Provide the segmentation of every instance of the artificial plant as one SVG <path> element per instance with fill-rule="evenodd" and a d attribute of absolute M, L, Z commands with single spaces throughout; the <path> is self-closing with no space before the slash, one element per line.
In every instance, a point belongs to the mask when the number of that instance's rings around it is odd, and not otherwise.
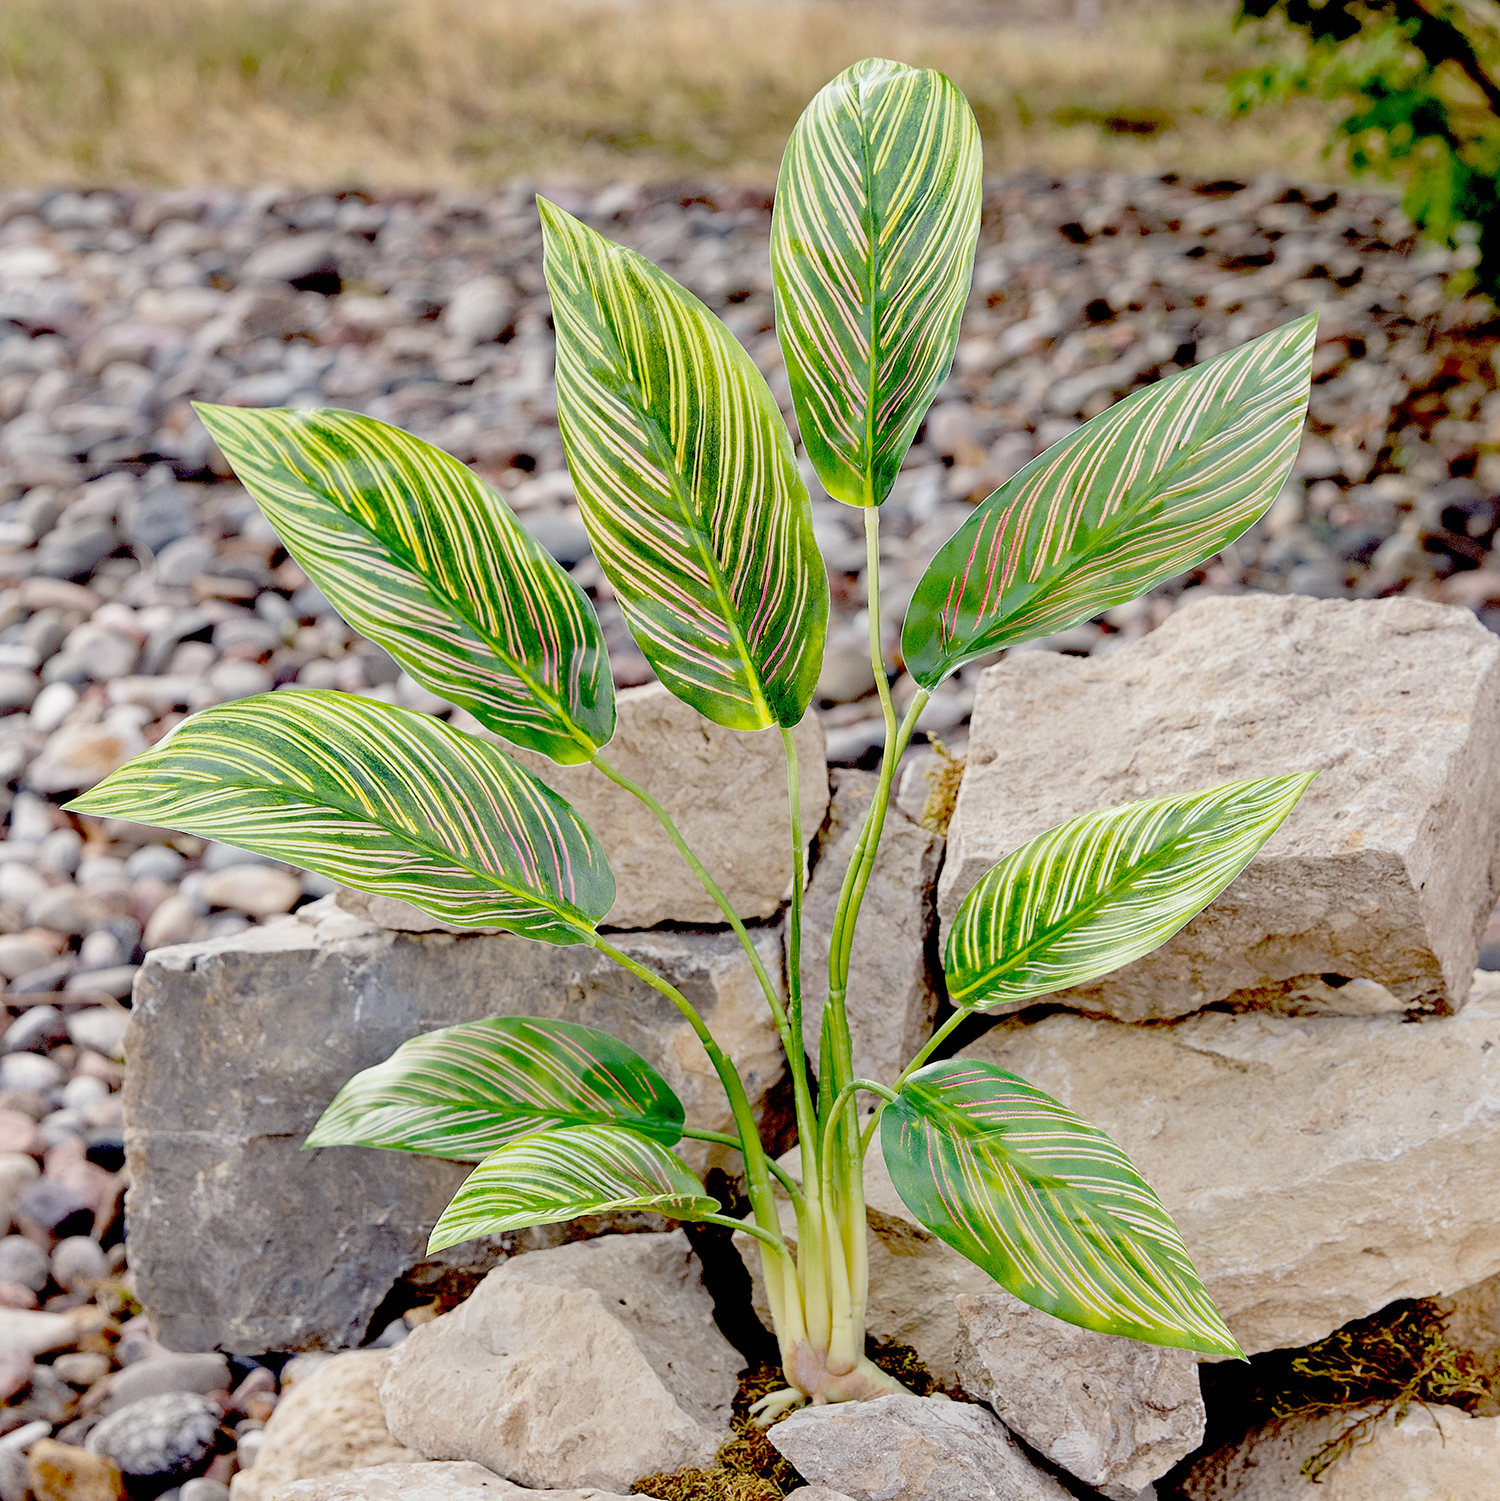
<path fill-rule="evenodd" d="M 964 663 L 1090 617 L 1217 553 L 1260 515 L 1280 489 L 1300 438 L 1313 336 L 1311 317 L 1134 394 L 1033 460 L 982 503 L 934 557 L 908 607 L 900 651 L 919 691 L 898 721 L 881 646 L 879 509 L 954 354 L 980 222 L 980 143 L 966 100 L 941 74 L 871 58 L 820 92 L 793 132 L 777 189 L 771 245 L 778 325 L 805 455 L 829 496 L 862 510 L 867 538 L 869 643 L 887 738 L 878 789 L 842 885 L 825 978 L 801 973 L 802 889 L 811 830 L 800 827 L 794 727 L 808 710 L 819 674 L 829 597 L 793 443 L 766 382 L 724 324 L 656 267 L 547 202 L 540 203 L 556 335 L 559 428 L 596 557 L 660 682 L 720 726 L 780 730 L 787 762 L 791 883 L 786 991 L 769 973 L 730 902 L 659 804 L 609 763 L 615 704 L 604 640 L 588 598 L 473 472 L 440 450 L 368 417 L 337 411 L 200 408 L 204 422 L 297 561 L 349 623 L 498 736 L 564 763 L 588 763 L 649 805 L 746 948 L 791 1064 L 801 1177 L 767 1159 L 739 1073 L 685 996 L 598 931 L 615 893 L 602 847 L 568 804 L 496 745 L 417 712 L 334 692 L 288 690 L 205 709 L 70 806 L 221 839 L 415 905 L 450 925 L 501 927 L 543 942 L 593 946 L 666 996 L 690 1022 L 724 1085 L 735 1134 L 689 1127 L 681 1103 L 649 1063 L 604 1033 L 562 1021 L 502 1016 L 418 1036 L 343 1088 L 308 1141 L 418 1151 L 479 1163 L 433 1230 L 433 1250 L 482 1234 L 629 1207 L 735 1227 L 672 1147 L 688 1136 L 738 1148 L 788 1386 L 760 1408 L 870 1397 L 896 1386 L 863 1353 L 867 1268 L 862 1163 L 876 1133 L 896 1188 L 918 1219 L 1024 1300 L 1084 1327 L 1221 1355 L 1240 1354 L 1159 1201 L 1114 1142 L 1019 1077 L 939 1051 L 965 1017 L 1093 979 L 1155 948 L 1219 894 L 1287 816 L 1309 777 L 1281 776 L 1109 809 L 1066 822 L 1006 856 L 968 895 L 947 936 L 945 968 L 953 1015 L 896 1079 L 856 1078 L 845 1011 L 850 957 L 897 767 L 933 690 Z M 780 1226 L 778 1192 L 795 1206 L 795 1250 Z M 803 1014 L 822 1043 L 810 1083 Z M 854 1104 L 863 1091 L 877 1102 L 863 1126 Z"/>

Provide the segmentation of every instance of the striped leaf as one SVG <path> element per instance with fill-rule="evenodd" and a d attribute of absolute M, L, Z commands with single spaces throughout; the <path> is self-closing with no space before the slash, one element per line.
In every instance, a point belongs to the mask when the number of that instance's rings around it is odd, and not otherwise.
<path fill-rule="evenodd" d="M 1017 1076 L 986 1063 L 958 1059 L 928 1065 L 911 1076 L 881 1118 L 882 1146 L 893 1184 L 917 1219 L 1021 1300 L 1080 1327 L 1151 1343 L 1234 1357 L 1243 1354 L 1200 1282 L 1175 1226 L 1159 1200 L 1111 1138 Z"/>
<path fill-rule="evenodd" d="M 856 506 L 878 505 L 887 497 L 919 423 L 953 359 L 980 225 L 981 149 L 975 120 L 959 88 L 940 73 L 871 57 L 844 71 L 815 97 L 793 131 L 784 156 L 775 201 L 771 246 L 778 330 L 805 450 L 829 496 Z"/>
<path fill-rule="evenodd" d="M 634 1131 L 614 1126 L 583 1125 L 533 1133 L 506 1144 L 486 1158 L 469 1177 L 436 1224 L 429 1243 L 429 1254 L 474 1237 L 619 1210 L 645 1210 L 688 1221 L 721 1208 L 682 1161 L 657 1141 Z"/>
<path fill-rule="evenodd" d="M 973 657 L 1065 628 L 1126 600 L 1218 553 L 1266 510 L 1283 484 L 1298 449 L 1306 409 L 1316 315 L 1310 315 L 1195 368 L 1137 391 L 1030 462 L 985 501 L 938 552 L 916 588 L 902 634 L 903 659 L 915 679 L 929 690 Z"/>
<path fill-rule="evenodd" d="M 625 1126 L 670 1146 L 680 1139 L 684 1115 L 682 1103 L 646 1060 L 607 1033 L 565 1021 L 509 1016 L 450 1026 L 408 1040 L 387 1061 L 356 1074 L 339 1092 L 306 1141 L 307 1148 L 352 1145 L 404 1150 L 456 1160 L 478 1161 L 515 1138 L 549 1128 L 590 1124 Z"/>
<path fill-rule="evenodd" d="M 566 763 L 583 761 L 611 738 L 616 720 L 607 650 L 592 607 L 583 592 L 519 523 L 504 501 L 450 454 L 371 417 L 335 410 L 258 410 L 198 404 L 196 411 L 297 562 L 350 624 L 389 651 L 419 683 L 464 708 L 500 736 Z"/>
<path fill-rule="evenodd" d="M 640 256 L 607 240 L 542 200 L 547 275 L 556 330 L 559 422 L 578 499 L 595 551 L 641 649 L 667 688 L 719 724 L 742 731 L 798 723 L 810 700 L 819 671 L 828 607 L 826 573 L 812 533 L 809 502 L 783 421 L 763 378 L 733 336 L 700 302 Z"/>
<path fill-rule="evenodd" d="M 944 963 L 950 997 L 960 1008 L 983 1009 L 1021 1001 L 1092 980 L 1156 949 L 1215 899 L 1239 874 L 1285 819 L 1316 772 L 1228 783 L 1188 795 L 1132 803 L 1094 812 L 1055 826 L 1009 854 L 984 875 L 963 901 L 948 934 Z"/>
<path fill-rule="evenodd" d="M 585 943 L 614 900 L 614 881 L 600 845 L 568 804 L 493 745 L 456 731 L 434 717 L 334 691 L 292 690 L 247 698 L 202 711 L 68 806 L 71 810 L 190 831 L 309 869 L 368 892 L 403 899 L 451 925 L 503 927 L 553 944 Z"/>

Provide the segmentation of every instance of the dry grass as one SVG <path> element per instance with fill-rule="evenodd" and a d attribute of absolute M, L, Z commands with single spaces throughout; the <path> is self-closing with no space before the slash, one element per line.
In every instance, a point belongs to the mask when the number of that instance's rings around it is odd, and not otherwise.
<path fill-rule="evenodd" d="M 1223 174 L 1278 169 L 1330 175 L 1319 154 L 1325 131 L 1315 106 L 1230 123 L 1222 114 L 1223 78 L 1249 55 L 1250 41 L 1229 28 L 1230 0 L 1114 0 L 1090 23 L 1091 1 L 955 0 L 889 4 L 876 0 L 5 0 L 0 7 L 0 184 L 248 184 L 485 187 L 523 175 L 587 180 L 705 175 L 761 184 L 772 180 L 787 131 L 810 94 L 843 65 L 873 52 L 944 68 L 969 93 L 985 135 L 989 171 L 1110 167 Z"/>

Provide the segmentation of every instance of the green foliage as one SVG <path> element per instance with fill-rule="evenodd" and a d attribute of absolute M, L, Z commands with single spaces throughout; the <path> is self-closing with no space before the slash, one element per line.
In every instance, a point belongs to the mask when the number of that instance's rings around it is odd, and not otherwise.
<path fill-rule="evenodd" d="M 1242 1356 L 1242 1352 L 1208 1297 L 1166 1210 L 1117 1145 L 1053 1099 L 1007 1071 L 979 1061 L 954 1060 L 929 1065 L 910 1076 L 881 1118 L 882 1146 L 894 1187 L 920 1221 L 1022 1300 L 1081 1327 L 1217 1355 Z"/>
<path fill-rule="evenodd" d="M 1123 805 L 1076 818 L 1050 829 L 1002 859 L 972 888 L 950 926 L 944 961 L 949 996 L 957 1007 L 970 1011 L 1014 1003 L 1090 981 L 1156 949 L 1225 889 L 1290 813 L 1313 773 L 1224 785 L 1186 796 Z"/>
<path fill-rule="evenodd" d="M 725 1089 L 735 1135 L 696 1128 L 657 1071 L 619 1041 L 568 1022 L 498 1017 L 418 1037 L 340 1090 L 307 1145 L 379 1147 L 480 1160 L 433 1230 L 433 1252 L 476 1236 L 628 1208 L 729 1225 L 673 1146 L 690 1135 L 738 1148 L 788 1380 L 744 1414 L 766 1422 L 799 1400 L 853 1400 L 905 1388 L 865 1347 L 864 1153 L 878 1132 L 893 1181 L 918 1219 L 1024 1299 L 1082 1326 L 1217 1354 L 1238 1354 L 1159 1201 L 1114 1142 L 1020 1079 L 982 1064 L 928 1061 L 965 1016 L 1097 977 L 1158 945 L 1222 891 L 1287 816 L 1310 777 L 1282 776 L 1098 812 L 1055 828 L 1000 862 L 966 898 L 945 963 L 956 1012 L 893 1083 L 855 1079 L 845 1002 L 853 940 L 897 765 L 933 689 L 964 662 L 1085 618 L 1216 552 L 1265 511 L 1291 464 L 1305 410 L 1314 322 L 1304 319 L 1119 403 L 1033 462 L 976 509 L 923 575 L 904 622 L 903 654 L 919 689 L 898 724 L 880 646 L 879 506 L 955 350 L 978 222 L 979 165 L 975 124 L 959 91 L 939 74 L 872 58 L 836 78 L 809 106 L 789 145 L 772 240 L 780 335 L 808 458 L 832 495 L 863 508 L 869 553 L 870 653 L 888 729 L 881 779 L 837 903 L 829 952 L 817 1100 L 802 1068 L 801 878 L 805 857 L 793 737 L 820 673 L 828 588 L 791 437 L 765 381 L 726 326 L 652 264 L 543 201 L 545 264 L 556 326 L 559 425 L 596 557 L 642 650 L 668 689 L 717 723 L 745 731 L 779 725 L 788 759 L 791 892 L 787 994 L 769 974 L 744 927 L 664 810 L 604 759 L 615 711 L 601 629 L 586 598 L 494 494 L 442 451 L 356 413 L 203 409 L 203 418 L 299 563 L 354 625 L 504 738 L 566 762 L 584 761 L 644 802 L 712 893 L 747 951 L 791 1064 L 802 1181 L 768 1162 L 743 1080 L 686 995 L 596 931 L 615 894 L 601 846 L 574 811 L 499 747 L 426 716 L 338 693 L 283 691 L 205 710 L 73 804 L 77 810 L 185 828 L 408 901 L 446 922 L 593 946 L 669 999 L 689 1022 Z M 755 1497 L 765 1455 L 673 1482 L 672 1495 Z M 773 1177 L 795 1204 L 797 1252 L 782 1234 Z M 884 1117 L 861 1133 L 853 1106 L 862 1090 L 879 1096 Z"/>
<path fill-rule="evenodd" d="M 1486 0 L 1240 0 L 1241 19 L 1268 22 L 1267 39 L 1283 43 L 1288 31 L 1300 42 L 1294 54 L 1241 72 L 1231 82 L 1231 105 L 1237 113 L 1299 95 L 1347 103 L 1350 112 L 1336 125 L 1334 144 L 1344 142 L 1349 168 L 1404 184 L 1403 206 L 1416 228 L 1450 247 L 1472 238 L 1479 255 L 1472 275 L 1486 292 L 1500 292 L 1500 9 Z"/>
<path fill-rule="evenodd" d="M 479 1161 L 515 1137 L 560 1126 L 590 1124 L 624 1126 L 673 1147 L 682 1137 L 683 1105 L 648 1061 L 607 1033 L 565 1021 L 526 1017 L 497 1017 L 435 1030 L 407 1041 L 386 1061 L 356 1075 L 338 1093 L 307 1140 L 306 1147 L 353 1145 L 405 1150 L 456 1160 Z"/>

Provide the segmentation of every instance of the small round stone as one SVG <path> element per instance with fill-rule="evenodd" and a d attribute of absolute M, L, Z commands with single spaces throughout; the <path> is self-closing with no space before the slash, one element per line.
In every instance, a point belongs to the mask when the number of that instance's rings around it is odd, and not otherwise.
<path fill-rule="evenodd" d="M 174 1476 L 188 1474 L 207 1460 L 215 1445 L 221 1421 L 220 1408 L 209 1398 L 193 1393 L 173 1392 L 140 1399 L 105 1418 L 88 1434 L 84 1448 L 112 1459 L 126 1477 Z"/>
<path fill-rule="evenodd" d="M 9 1235 L 0 1240 L 0 1281 L 18 1284 L 35 1293 L 40 1293 L 46 1287 L 50 1271 L 50 1264 L 45 1252 L 28 1239 L 18 1235 Z"/>
<path fill-rule="evenodd" d="M 51 1262 L 52 1276 L 59 1286 L 70 1292 L 90 1289 L 107 1276 L 107 1264 L 105 1254 L 96 1241 L 86 1236 L 71 1236 L 60 1241 L 53 1251 Z"/>

